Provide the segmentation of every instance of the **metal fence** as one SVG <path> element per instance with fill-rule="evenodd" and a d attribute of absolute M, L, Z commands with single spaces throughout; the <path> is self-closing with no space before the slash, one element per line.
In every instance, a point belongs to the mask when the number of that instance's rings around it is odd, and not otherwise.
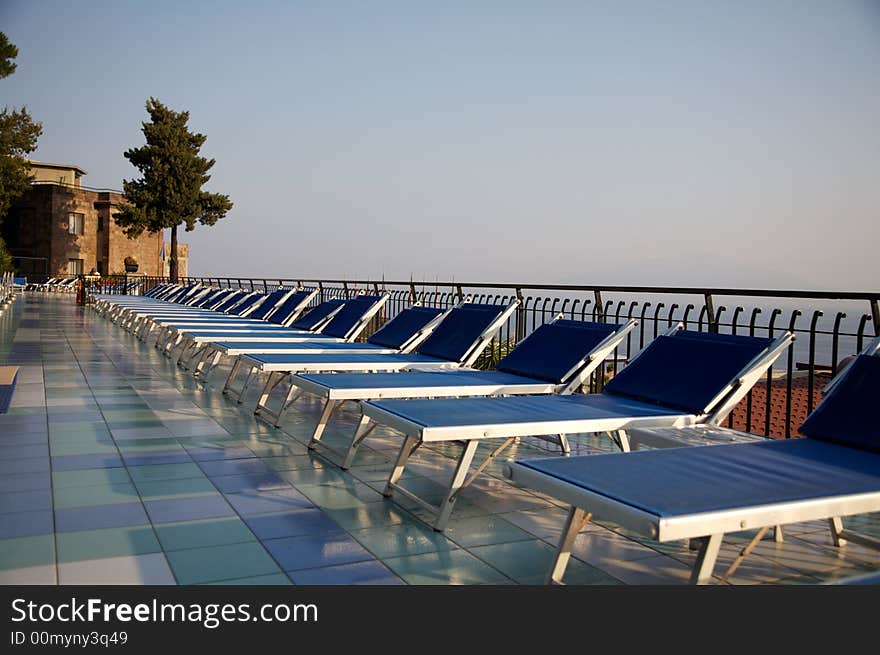
<path fill-rule="evenodd" d="M 429 283 L 363 280 L 323 280 L 300 278 L 248 278 L 192 277 L 180 279 L 181 283 L 236 288 L 265 292 L 281 287 L 318 289 L 315 303 L 334 298 L 348 298 L 363 292 L 389 292 L 390 300 L 367 334 L 414 302 L 445 309 L 469 297 L 474 302 L 504 304 L 518 298 L 520 305 L 478 361 L 478 366 L 490 368 L 518 342 L 541 325 L 560 315 L 574 319 L 619 323 L 634 318 L 640 323 L 588 385 L 591 392 L 600 390 L 605 379 L 613 375 L 658 334 L 678 321 L 693 330 L 772 337 L 787 329 L 796 334 L 796 343 L 746 398 L 737 416 L 737 426 L 759 434 L 790 437 L 798 433 L 793 420 L 813 410 L 817 394 L 845 357 L 860 351 L 868 339 L 880 333 L 880 292 L 842 292 L 679 287 L 512 284 L 445 282 Z M 138 277 L 136 285 L 127 284 L 132 278 L 109 286 L 121 292 L 144 293 L 167 278 Z M 784 400 L 784 428 L 771 430 L 771 417 L 779 414 Z M 795 387 L 799 406 L 793 409 Z M 734 425 L 733 413 L 727 423 Z M 806 406 L 800 407 L 804 394 Z M 760 394 L 760 406 L 755 399 Z"/>

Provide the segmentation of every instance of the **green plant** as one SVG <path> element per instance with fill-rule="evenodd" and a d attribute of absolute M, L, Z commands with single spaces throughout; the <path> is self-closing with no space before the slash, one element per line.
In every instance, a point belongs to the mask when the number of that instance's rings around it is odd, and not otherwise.
<path fill-rule="evenodd" d="M 487 370 L 494 369 L 500 360 L 508 354 L 516 345 L 516 340 L 513 336 L 503 340 L 493 339 L 492 341 L 476 360 L 473 367 L 482 370 Z"/>

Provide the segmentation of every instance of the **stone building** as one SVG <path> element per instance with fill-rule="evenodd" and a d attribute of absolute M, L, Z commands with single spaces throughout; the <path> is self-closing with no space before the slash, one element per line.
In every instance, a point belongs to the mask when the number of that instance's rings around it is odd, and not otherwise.
<path fill-rule="evenodd" d="M 3 220 L 2 234 L 19 274 L 77 275 L 95 273 L 104 275 L 125 272 L 124 258 L 131 256 L 138 261 L 138 275 L 167 276 L 167 257 L 163 258 L 164 234 L 160 232 L 152 234 L 146 233 L 135 239 L 129 239 L 116 224 L 112 216 L 124 199 L 118 191 L 93 189 L 81 186 L 81 178 L 88 172 L 77 166 L 31 161 L 32 188 L 17 200 Z M 188 249 L 178 243 L 179 275 L 187 276 Z M 170 246 L 164 250 L 170 254 Z"/>

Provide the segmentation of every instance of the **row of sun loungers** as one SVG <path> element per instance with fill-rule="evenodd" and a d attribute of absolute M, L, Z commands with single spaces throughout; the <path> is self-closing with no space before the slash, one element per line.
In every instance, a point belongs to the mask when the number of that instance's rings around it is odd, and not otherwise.
<path fill-rule="evenodd" d="M 277 425 L 302 393 L 320 397 L 325 404 L 308 446 L 345 469 L 354 463 L 358 448 L 379 424 L 402 434 L 401 447 L 385 487 L 386 497 L 402 496 L 435 513 L 434 529 L 445 529 L 460 493 L 518 438 L 537 437 L 558 445 L 561 456 L 507 463 L 504 473 L 515 483 L 561 499 L 572 507 L 548 582 L 561 583 L 574 539 L 591 517 L 602 518 L 659 541 L 689 539 L 700 547 L 691 582 L 711 582 L 716 558 L 724 533 L 758 529 L 754 539 L 722 579 L 728 577 L 769 528 L 818 518 L 829 520 L 836 546 L 848 539 L 871 546 L 877 543 L 843 529 L 841 516 L 880 510 L 880 438 L 867 401 L 880 397 L 880 338 L 876 339 L 830 386 L 831 391 L 800 430 L 807 438 L 775 442 L 717 428 L 795 339 L 789 331 L 774 339 L 691 331 L 678 324 L 654 339 L 596 394 L 577 393 L 635 326 L 635 320 L 620 325 L 556 318 L 521 341 L 491 372 L 471 368 L 518 306 L 463 302 L 447 310 L 415 306 L 405 309 L 362 343 L 355 342 L 388 301 L 384 293 L 314 304 L 315 291 L 283 289 L 268 293 L 161 284 L 144 297 L 99 296 L 95 309 L 154 345 L 198 377 L 206 379 L 225 357 L 235 360 L 224 384 L 225 394 L 241 403 L 253 378 L 266 378 L 254 414 Z M 424 444 L 460 444 L 460 454 L 440 504 L 432 504 L 401 482 L 410 456 Z M 334 413 L 345 402 L 358 402 L 362 417 L 347 446 L 328 447 L 321 438 Z M 607 434 L 621 453 L 571 457 L 567 434 Z M 659 441 L 680 447 L 631 451 L 632 445 Z M 472 471 L 475 458 L 482 443 L 493 444 Z"/>

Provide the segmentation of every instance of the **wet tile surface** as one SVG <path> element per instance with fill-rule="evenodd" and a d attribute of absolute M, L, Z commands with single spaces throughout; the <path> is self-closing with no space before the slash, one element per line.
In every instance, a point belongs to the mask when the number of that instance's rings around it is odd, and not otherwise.
<path fill-rule="evenodd" d="M 351 469 L 346 472 L 305 448 L 322 407 L 313 399 L 301 398 L 276 429 L 254 418 L 253 409 L 261 384 L 254 384 L 240 406 L 221 394 L 228 365 L 205 382 L 196 382 L 161 353 L 90 309 L 76 307 L 70 298 L 28 293 L 0 316 L 0 364 L 18 364 L 21 378 L 8 414 L 0 414 L 0 584 L 301 584 L 306 585 L 543 584 L 567 513 L 558 501 L 509 485 L 495 462 L 460 497 L 446 532 L 435 532 L 427 512 L 402 496 L 389 500 L 381 495 L 400 443 L 399 435 L 381 428 L 365 441 Z M 680 543 L 661 544 L 634 538 L 609 524 L 589 525 L 576 541 L 566 576 L 567 584 L 680 584 L 686 582 L 695 554 Z M 824 521 L 787 527 L 785 543 L 762 542 L 732 578 L 730 584 L 812 584 L 880 569 L 880 554 L 860 546 L 832 547 Z M 407 487 L 437 501 L 453 468 L 458 446 L 438 446 L 417 450 L 401 482 Z M 328 424 L 327 441 L 339 442 L 349 438 L 358 418 L 356 408 L 346 407 Z M 718 573 L 744 545 L 743 536 L 731 535 L 719 557 Z M 851 526 L 880 537 L 880 515 L 851 518 Z M 606 438 L 573 437 L 573 445 L 586 451 L 611 450 Z M 546 456 L 555 453 L 525 440 L 506 456 Z"/>

